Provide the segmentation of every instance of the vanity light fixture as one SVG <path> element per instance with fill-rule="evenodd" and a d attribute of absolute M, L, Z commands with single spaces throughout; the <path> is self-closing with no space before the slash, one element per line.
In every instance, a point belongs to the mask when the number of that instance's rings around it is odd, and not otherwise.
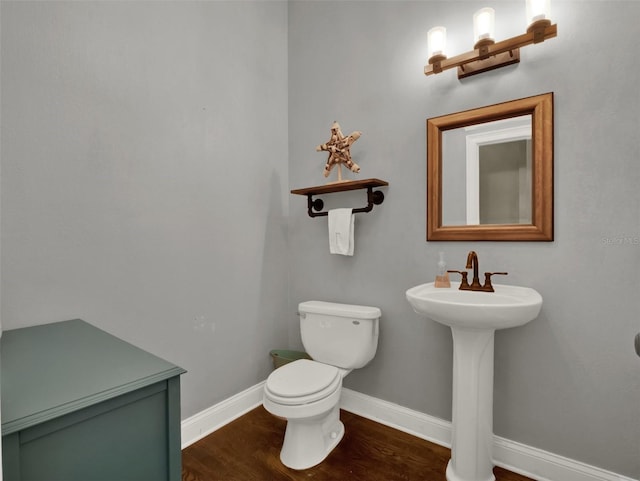
<path fill-rule="evenodd" d="M 425 75 L 432 75 L 454 67 L 458 67 L 458 78 L 462 78 L 516 63 L 520 61 L 519 49 L 530 44 L 538 43 L 557 36 L 557 25 L 550 22 L 550 0 L 526 0 L 527 31 L 523 34 L 495 43 L 494 33 L 495 21 L 495 11 L 491 8 L 483 8 L 474 13 L 474 38 L 475 44 L 472 51 L 449 58 L 445 54 L 446 38 L 446 29 L 442 27 L 434 27 L 428 31 L 428 46 L 429 58 L 428 63 L 424 68 Z"/>

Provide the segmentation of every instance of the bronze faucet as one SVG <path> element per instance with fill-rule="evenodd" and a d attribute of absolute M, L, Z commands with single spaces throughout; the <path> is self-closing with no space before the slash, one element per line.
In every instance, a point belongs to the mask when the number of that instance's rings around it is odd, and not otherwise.
<path fill-rule="evenodd" d="M 466 269 L 473 268 L 473 277 L 471 285 L 467 288 L 470 290 L 481 290 L 482 287 L 479 281 L 478 272 L 479 267 L 478 263 L 478 259 L 477 255 L 475 251 L 470 251 L 468 254 L 466 264 Z"/>
<path fill-rule="evenodd" d="M 479 264 L 477 254 L 475 251 L 470 251 L 467 256 L 466 269 L 470 269 L 473 268 L 473 276 L 471 284 L 468 283 L 468 274 L 466 271 L 448 270 L 448 272 L 461 274 L 462 280 L 458 290 L 466 290 L 486 292 L 494 292 L 494 289 L 491 283 L 491 275 L 507 275 L 507 272 L 485 272 L 485 284 L 481 285 L 479 278 Z"/>

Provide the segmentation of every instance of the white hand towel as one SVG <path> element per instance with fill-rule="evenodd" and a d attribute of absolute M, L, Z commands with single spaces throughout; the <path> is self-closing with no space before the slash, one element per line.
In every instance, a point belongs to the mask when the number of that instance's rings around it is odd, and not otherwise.
<path fill-rule="evenodd" d="M 328 215 L 329 242 L 330 246 L 330 253 L 352 256 L 354 252 L 354 224 L 355 216 L 350 208 L 330 209 Z"/>

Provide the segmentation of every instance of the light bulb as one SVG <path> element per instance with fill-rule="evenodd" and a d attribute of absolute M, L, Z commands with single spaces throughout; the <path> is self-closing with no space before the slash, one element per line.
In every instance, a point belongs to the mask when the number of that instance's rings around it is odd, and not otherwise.
<path fill-rule="evenodd" d="M 427 34 L 428 38 L 428 52 L 429 60 L 436 56 L 446 57 L 446 28 L 442 26 L 438 26 L 430 29 Z"/>
<path fill-rule="evenodd" d="M 550 0 L 526 0 L 527 27 L 529 27 L 533 24 L 539 21 L 548 21 L 550 24 Z"/>
<path fill-rule="evenodd" d="M 474 40 L 476 44 L 480 41 L 494 41 L 495 17 L 495 12 L 493 8 L 482 8 L 475 13 L 473 17 L 474 23 Z"/>

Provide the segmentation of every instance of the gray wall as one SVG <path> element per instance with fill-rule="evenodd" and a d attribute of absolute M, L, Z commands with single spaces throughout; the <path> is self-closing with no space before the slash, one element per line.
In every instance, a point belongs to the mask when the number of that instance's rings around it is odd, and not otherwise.
<path fill-rule="evenodd" d="M 517 140 L 479 146 L 479 184 L 480 224 L 494 224 L 517 223 L 531 224 L 531 175 L 527 174 L 527 170 L 531 168 L 530 156 L 531 144 L 529 140 Z"/>
<path fill-rule="evenodd" d="M 287 128 L 287 2 L 2 2 L 2 316 L 4 330 L 78 317 L 188 369 L 183 381 L 183 419 L 264 379 L 270 370 L 269 349 L 287 343 L 287 293 L 286 238 L 288 201 Z"/>
<path fill-rule="evenodd" d="M 406 288 L 434 279 L 439 250 L 445 251 L 450 268 L 461 268 L 470 249 L 478 251 L 481 270 L 507 270 L 509 283 L 532 286 L 545 299 L 540 318 L 521 328 L 496 333 L 495 434 L 640 479 L 640 361 L 633 351 L 633 337 L 640 328 L 639 276 L 640 258 L 640 167 L 640 66 L 632 39 L 640 37 L 640 2 L 555 1 L 551 8 L 560 33 L 556 39 L 522 49 L 520 64 L 459 81 L 454 70 L 426 78 L 421 72 L 426 59 L 426 32 L 431 25 L 446 25 L 452 54 L 466 52 L 472 44 L 472 15 L 480 5 L 496 8 L 496 38 L 501 39 L 524 32 L 524 2 L 306 2 L 289 3 L 289 69 L 290 183 L 294 189 L 320 183 L 324 155 L 313 152 L 314 146 L 328 138 L 330 123 L 338 119 L 344 131 L 361 130 L 363 134 L 351 151 L 361 169 L 360 178 L 377 177 L 390 182 L 384 204 L 356 218 L 355 257 L 329 255 L 326 220 L 306 217 L 304 198 L 290 198 L 290 304 L 314 298 L 379 306 L 383 312 L 378 354 L 370 365 L 346 377 L 346 387 L 445 419 L 450 419 L 452 343 L 448 329 L 414 315 L 404 297 Z M 425 119 L 436 116 L 551 91 L 555 92 L 555 243 L 425 242 L 426 151 Z M 362 193 L 349 193 L 331 203 L 358 206 Z M 296 342 L 297 325 L 291 322 L 292 342 Z"/>
<path fill-rule="evenodd" d="M 442 191 L 442 217 L 443 225 L 467 225 L 467 149 L 466 145 L 467 131 L 463 128 L 444 131 L 442 135 L 442 175 L 442 183 L 445 187 Z"/>
<path fill-rule="evenodd" d="M 640 206 L 637 191 L 639 182 L 640 69 L 630 39 L 639 37 L 640 3 L 573 1 L 553 2 L 560 37 L 521 51 L 522 64 L 458 82 L 453 71 L 425 78 L 426 30 L 434 24 L 447 24 L 452 53 L 466 51 L 471 43 L 471 18 L 478 2 L 171 2 L 1 2 L 2 111 L 2 317 L 4 329 L 80 317 L 190 370 L 183 378 L 183 419 L 267 377 L 269 347 L 300 347 L 295 305 L 302 300 L 317 299 L 376 305 L 383 309 L 379 351 L 372 364 L 348 376 L 345 386 L 445 419 L 450 419 L 452 346 L 448 329 L 414 315 L 404 298 L 406 288 L 434 279 L 439 250 L 445 251 L 450 268 L 462 267 L 467 250 L 478 250 L 482 270 L 508 270 L 508 282 L 536 287 L 546 300 L 540 318 L 524 327 L 496 334 L 495 430 L 498 435 L 634 477 L 640 477 L 639 362 L 632 349 L 632 337 L 639 329 Z M 425 243 L 425 118 L 550 91 L 556 93 L 556 240 L 552 243 Z M 288 195 L 289 189 L 321 184 L 324 156 L 313 148 L 328 139 L 331 122 L 339 120 L 344 132 L 364 131 L 352 151 L 363 177 L 388 179 L 386 203 L 356 218 L 356 255 L 351 258 L 329 255 L 326 220 L 306 217 L 304 197 Z M 497 38 L 522 33 L 524 2 L 487 2 L 496 8 Z M 362 192 L 326 196 L 327 208 L 362 204 Z"/>

